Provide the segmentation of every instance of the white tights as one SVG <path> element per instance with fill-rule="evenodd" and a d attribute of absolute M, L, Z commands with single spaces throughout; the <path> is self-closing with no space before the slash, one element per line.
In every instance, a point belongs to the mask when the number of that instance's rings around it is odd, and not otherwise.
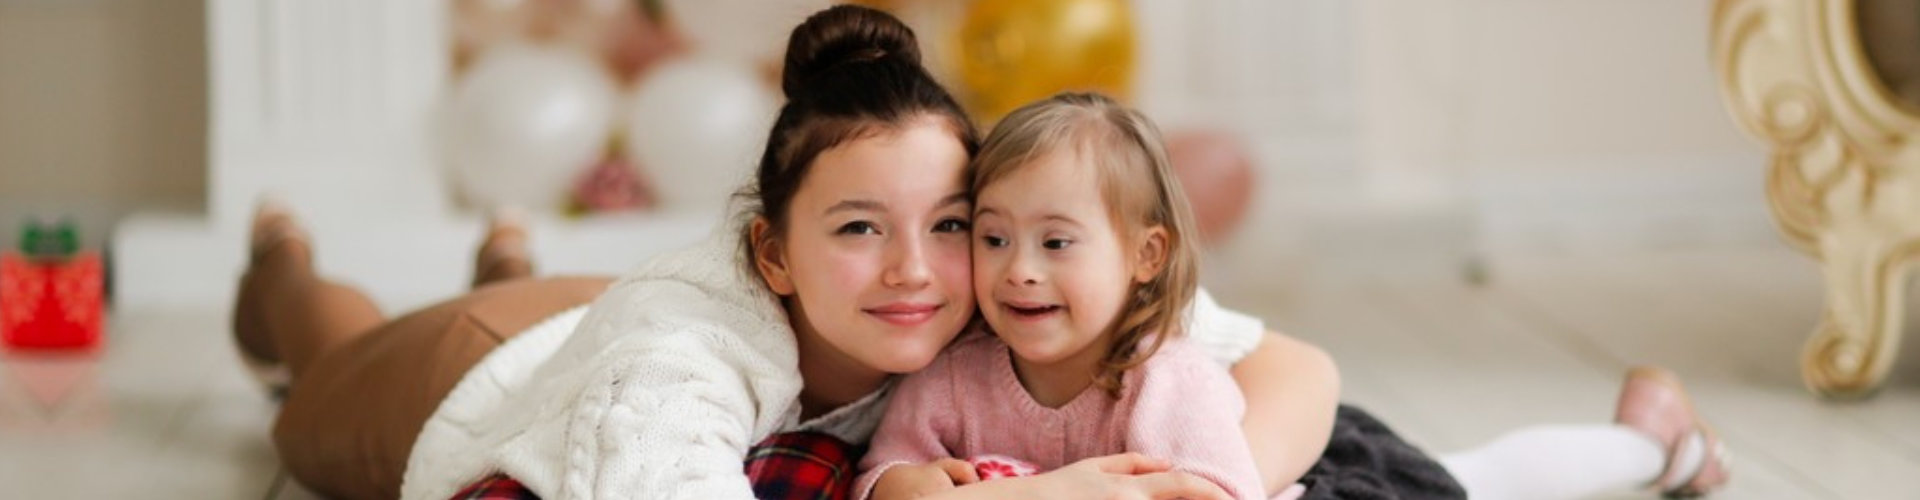
<path fill-rule="evenodd" d="M 1513 431 L 1475 449 L 1443 455 L 1440 459 L 1443 465 L 1467 491 L 1471 499 L 1482 500 L 1535 499 L 1541 500 L 1586 498 L 1603 494 L 1628 492 L 1651 485 L 1665 468 L 1666 452 L 1661 444 L 1650 436 L 1624 425 L 1542 425 Z M 1698 446 L 1682 446 L 1691 449 L 1675 462 L 1690 465 L 1679 472 L 1679 477 L 1690 477 L 1703 461 Z"/>

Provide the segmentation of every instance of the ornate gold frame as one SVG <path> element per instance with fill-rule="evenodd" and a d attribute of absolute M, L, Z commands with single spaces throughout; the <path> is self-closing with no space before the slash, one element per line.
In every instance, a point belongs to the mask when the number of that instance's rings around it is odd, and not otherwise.
<path fill-rule="evenodd" d="M 1859 35 L 1854 0 L 1716 0 L 1712 14 L 1712 55 L 1724 101 L 1743 129 L 1773 146 L 1766 186 L 1770 210 L 1786 240 L 1819 262 L 1826 289 L 1823 318 L 1805 347 L 1801 364 L 1803 379 L 1810 389 L 1830 397 L 1870 396 L 1887 375 L 1900 342 L 1906 279 L 1920 248 L 1920 140 L 1920 114 L 1888 91 L 1866 56 Z"/>

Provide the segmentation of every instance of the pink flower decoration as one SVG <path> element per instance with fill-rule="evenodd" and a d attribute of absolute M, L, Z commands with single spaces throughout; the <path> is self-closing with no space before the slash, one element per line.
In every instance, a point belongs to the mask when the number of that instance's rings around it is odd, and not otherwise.
<path fill-rule="evenodd" d="M 977 455 L 966 460 L 975 468 L 977 474 L 982 481 L 1001 478 L 1028 476 L 1035 474 L 1039 471 L 1034 465 L 1018 459 L 1001 455 Z"/>

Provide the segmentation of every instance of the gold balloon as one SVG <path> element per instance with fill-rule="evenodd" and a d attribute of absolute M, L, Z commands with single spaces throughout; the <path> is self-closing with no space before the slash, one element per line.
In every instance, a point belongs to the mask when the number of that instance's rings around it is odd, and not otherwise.
<path fill-rule="evenodd" d="M 1099 91 L 1124 100 L 1128 96 L 1134 69 L 1135 34 L 1128 0 L 975 0 L 957 31 L 956 58 L 963 99 L 983 123 L 990 123 L 1021 105 L 1064 91 Z"/>
<path fill-rule="evenodd" d="M 845 3 L 863 6 L 885 11 L 893 11 L 898 5 L 896 0 L 848 0 L 843 3 Z"/>

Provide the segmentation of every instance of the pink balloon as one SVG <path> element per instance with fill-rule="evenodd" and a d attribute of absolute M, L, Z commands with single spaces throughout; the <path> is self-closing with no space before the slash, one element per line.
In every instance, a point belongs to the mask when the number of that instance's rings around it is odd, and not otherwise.
<path fill-rule="evenodd" d="M 683 45 L 679 34 L 643 9 L 640 2 L 631 0 L 453 0 L 453 47 L 456 72 L 463 71 L 488 47 L 499 44 L 528 42 L 563 46 L 590 54 L 602 62 L 621 84 L 627 84 L 637 80 L 656 62 L 681 50 Z"/>
<path fill-rule="evenodd" d="M 1255 179 L 1251 156 L 1243 143 L 1229 134 L 1209 131 L 1188 131 L 1170 134 L 1167 145 L 1169 158 L 1192 207 L 1198 227 L 1199 240 L 1204 246 L 1226 240 L 1244 217 L 1253 199 Z"/>
<path fill-rule="evenodd" d="M 650 189 L 638 170 L 621 155 L 612 154 L 584 172 L 576 182 L 573 198 L 573 208 L 580 212 L 607 212 L 646 209 L 653 205 L 653 197 Z"/>

